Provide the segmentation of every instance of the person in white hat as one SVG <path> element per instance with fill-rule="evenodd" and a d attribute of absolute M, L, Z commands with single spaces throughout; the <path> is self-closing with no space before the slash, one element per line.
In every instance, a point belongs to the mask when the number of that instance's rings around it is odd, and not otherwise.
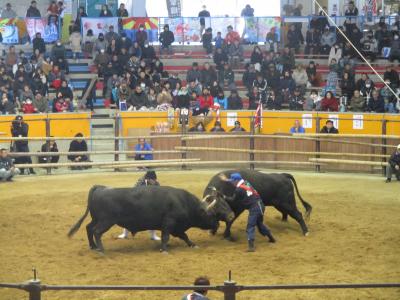
<path fill-rule="evenodd" d="M 389 160 L 388 165 L 386 168 L 386 183 L 392 182 L 391 181 L 392 175 L 395 174 L 397 181 L 400 181 L 400 143 L 397 147 L 396 151 L 392 154 Z"/>

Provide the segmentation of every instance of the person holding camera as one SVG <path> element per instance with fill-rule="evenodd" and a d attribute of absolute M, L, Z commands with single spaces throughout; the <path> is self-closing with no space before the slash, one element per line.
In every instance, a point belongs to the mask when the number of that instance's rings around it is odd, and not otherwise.
<path fill-rule="evenodd" d="M 15 119 L 12 123 L 11 129 L 11 133 L 12 137 L 27 137 L 29 130 L 29 125 L 23 121 L 23 117 L 19 115 Z M 12 145 L 11 148 L 13 152 L 18 153 L 29 152 L 28 140 L 15 140 Z M 19 156 L 15 159 L 16 164 L 32 164 L 31 156 Z M 34 168 L 29 168 L 29 172 L 26 174 L 36 174 L 33 169 Z M 25 174 L 24 173 L 25 168 L 20 168 L 21 174 Z"/>

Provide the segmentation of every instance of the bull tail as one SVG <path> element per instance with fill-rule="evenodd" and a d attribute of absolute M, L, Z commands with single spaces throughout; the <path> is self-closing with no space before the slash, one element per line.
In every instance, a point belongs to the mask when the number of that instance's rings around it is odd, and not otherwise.
<path fill-rule="evenodd" d="M 76 224 L 72 226 L 68 233 L 68 237 L 70 238 L 78 231 L 84 220 L 87 216 L 90 210 L 89 209 L 89 203 L 90 203 L 93 196 L 94 191 L 96 190 L 98 186 L 94 186 L 90 189 L 88 197 L 88 204 L 85 212 L 83 216 L 78 220 Z"/>
<path fill-rule="evenodd" d="M 293 186 L 294 185 L 296 192 L 296 193 L 298 197 L 302 203 L 306 211 L 305 216 L 306 219 L 309 219 L 312 210 L 312 206 L 302 198 L 298 189 L 296 181 L 294 177 L 290 174 L 284 173 L 285 176 L 292 181 Z"/>

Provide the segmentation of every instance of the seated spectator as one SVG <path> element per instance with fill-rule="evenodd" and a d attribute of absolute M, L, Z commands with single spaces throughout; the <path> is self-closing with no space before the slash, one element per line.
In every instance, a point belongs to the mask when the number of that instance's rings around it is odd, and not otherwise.
<path fill-rule="evenodd" d="M 114 56 L 118 56 L 120 53 L 120 46 L 116 39 L 114 38 L 112 38 L 108 44 L 106 51 L 108 55 L 109 54 L 113 59 Z"/>
<path fill-rule="evenodd" d="M 392 154 L 388 162 L 388 164 L 386 168 L 386 183 L 390 183 L 392 178 L 393 173 L 395 174 L 397 181 L 400 181 L 400 143 L 397 147 L 396 151 Z"/>
<path fill-rule="evenodd" d="M 377 31 L 376 29 L 375 36 L 376 41 L 377 39 L 378 45 L 378 53 L 382 53 L 382 49 L 385 47 L 391 47 L 391 43 L 392 39 L 391 33 L 388 31 L 387 26 L 383 26 L 385 27 L 379 27 Z"/>
<path fill-rule="evenodd" d="M 37 33 L 36 33 L 35 37 L 32 41 L 33 49 L 34 54 L 37 49 L 40 54 L 41 54 L 46 52 L 46 48 L 44 40 L 41 36 L 41 33 L 39 32 Z"/>
<path fill-rule="evenodd" d="M 310 27 L 306 34 L 306 44 L 304 52 L 307 55 L 311 54 L 312 55 L 318 54 L 319 52 L 320 44 L 321 40 L 321 36 L 319 32 L 319 31 L 312 27 Z"/>
<path fill-rule="evenodd" d="M 48 111 L 48 100 L 38 91 L 37 91 L 33 100 L 33 105 L 35 109 L 35 112 L 40 113 L 47 113 Z"/>
<path fill-rule="evenodd" d="M 247 94 L 249 101 L 249 105 L 248 109 L 251 110 L 252 110 L 256 109 L 261 99 L 262 104 L 266 102 L 266 96 L 263 100 L 262 94 L 258 91 L 260 90 L 255 86 L 254 85 L 251 92 Z"/>
<path fill-rule="evenodd" d="M 354 112 L 364 112 L 365 110 L 365 100 L 363 96 L 361 95 L 359 90 L 354 90 L 354 94 L 350 101 L 350 105 L 349 105 L 348 109 Z"/>
<path fill-rule="evenodd" d="M 222 87 L 226 87 L 229 89 L 233 89 L 236 87 L 235 84 L 234 79 L 235 77 L 234 72 L 228 63 L 225 63 L 223 67 L 223 69 L 218 72 L 218 81 L 220 86 Z"/>
<path fill-rule="evenodd" d="M 327 91 L 324 98 L 322 99 L 321 104 L 321 111 L 328 111 L 337 112 L 339 107 L 339 104 L 337 99 L 336 99 L 331 91 Z"/>
<path fill-rule="evenodd" d="M 139 110 L 143 108 L 147 107 L 148 103 L 148 98 L 146 94 L 143 90 L 141 86 L 142 85 L 137 85 L 135 88 L 134 92 L 131 95 L 128 102 L 127 101 L 128 111 L 137 110 Z"/>
<path fill-rule="evenodd" d="M 157 97 L 158 95 L 155 89 L 156 88 L 150 87 L 147 93 L 148 101 L 147 99 L 148 107 L 152 109 L 156 108 L 158 104 L 157 101 Z"/>
<path fill-rule="evenodd" d="M 342 50 L 339 43 L 335 43 L 331 48 L 329 53 L 328 62 L 331 62 L 334 58 L 336 62 L 340 62 L 339 61 L 342 57 Z"/>
<path fill-rule="evenodd" d="M 135 152 L 137 152 L 135 155 L 135 160 L 153 160 L 153 154 L 151 153 L 139 153 L 142 151 L 153 151 L 153 147 L 149 143 L 148 144 L 144 138 L 139 138 L 138 142 L 139 143 L 135 145 Z"/>
<path fill-rule="evenodd" d="M 35 108 L 32 102 L 32 99 L 28 98 L 23 102 L 22 103 L 22 112 L 25 114 L 32 114 L 36 112 L 35 109 Z"/>
<path fill-rule="evenodd" d="M 78 133 L 74 136 L 79 139 L 76 139 L 72 141 L 71 140 L 70 146 L 68 152 L 87 152 L 88 150 L 87 144 L 85 140 L 81 139 L 84 135 L 82 133 Z M 69 154 L 68 156 L 68 160 L 75 163 L 88 162 L 90 162 L 89 157 L 88 155 L 82 154 Z M 81 170 L 89 167 L 81 166 L 72 166 L 71 169 L 74 170 Z"/>
<path fill-rule="evenodd" d="M 289 96 L 292 95 L 296 87 L 296 84 L 292 77 L 290 73 L 290 71 L 286 71 L 285 70 L 284 75 L 280 82 L 280 86 L 279 88 L 282 96 L 285 103 L 288 103 Z"/>
<path fill-rule="evenodd" d="M 355 88 L 355 83 L 353 77 L 350 76 L 348 72 L 344 72 L 340 84 L 341 91 L 343 96 L 349 99 L 353 96 Z"/>
<path fill-rule="evenodd" d="M 51 54 L 51 58 L 53 61 L 57 61 L 59 58 L 64 59 L 65 59 L 66 51 L 64 44 L 63 46 L 60 40 L 59 39 L 53 47 L 52 46 Z"/>
<path fill-rule="evenodd" d="M 362 74 L 360 79 L 356 82 L 356 89 L 360 90 L 360 92 L 366 89 L 373 89 L 374 87 L 374 83 L 370 80 L 368 75 L 364 73 L 365 74 Z M 368 84 L 368 88 L 367 86 Z"/>
<path fill-rule="evenodd" d="M 41 13 L 40 12 L 37 8 L 37 2 L 35 1 L 31 1 L 31 4 L 27 10 L 26 17 L 29 18 L 39 18 L 41 17 Z"/>
<path fill-rule="evenodd" d="M 121 49 L 124 48 L 127 50 L 127 53 L 130 53 L 131 48 L 133 44 L 131 39 L 128 37 L 127 36 L 125 32 L 122 32 L 121 35 L 121 39 L 120 37 L 119 44 Z"/>
<path fill-rule="evenodd" d="M 111 10 L 109 9 L 107 4 L 103 4 L 101 7 L 101 9 L 99 17 L 113 17 Z"/>
<path fill-rule="evenodd" d="M 240 46 L 240 41 L 236 40 L 233 43 L 228 46 L 228 48 L 229 62 L 232 68 L 238 68 L 241 61 L 242 62 L 244 60 L 243 57 L 243 48 L 241 44 Z"/>
<path fill-rule="evenodd" d="M 27 84 L 23 86 L 23 90 L 19 92 L 18 98 L 21 104 L 25 102 L 26 102 L 27 99 L 31 99 L 32 100 L 34 96 L 33 97 L 33 93 L 29 85 Z"/>
<path fill-rule="evenodd" d="M 206 49 L 206 52 L 209 57 L 212 58 L 212 51 L 213 53 L 212 46 L 212 42 L 213 38 L 212 33 L 212 28 L 210 27 L 206 29 L 204 34 L 202 36 L 202 40 L 203 48 Z"/>
<path fill-rule="evenodd" d="M 257 90 L 260 96 L 262 101 L 265 102 L 268 89 L 268 87 L 267 80 L 263 78 L 262 74 L 258 72 L 256 75 L 256 79 L 253 82 L 252 86 L 257 88 Z M 259 98 L 258 100 L 260 100 Z"/>
<path fill-rule="evenodd" d="M 399 73 L 390 65 L 388 65 L 384 74 L 384 81 L 389 80 L 391 84 L 395 88 L 396 88 L 400 87 L 400 82 Z"/>
<path fill-rule="evenodd" d="M 228 101 L 224 94 L 224 91 L 222 90 L 218 93 L 217 97 L 214 97 L 214 105 L 218 106 L 225 110 L 228 108 Z"/>
<path fill-rule="evenodd" d="M 296 28 L 295 24 L 291 24 L 289 28 L 289 30 L 287 34 L 287 42 L 288 40 L 287 47 L 288 47 L 293 51 L 296 53 L 298 53 L 300 48 L 300 44 L 305 42 L 302 39 L 303 37 Z"/>
<path fill-rule="evenodd" d="M 385 85 L 380 89 L 379 93 L 382 98 L 383 98 L 384 102 L 385 112 L 390 113 L 396 113 L 396 105 L 397 99 L 395 94 L 393 94 L 392 90 L 395 91 L 396 89 L 387 78 L 385 81 Z"/>
<path fill-rule="evenodd" d="M 213 60 L 216 65 L 216 69 L 218 70 L 222 70 L 224 65 L 229 61 L 227 53 L 222 51 L 222 48 L 216 48 L 216 52 L 215 52 Z"/>
<path fill-rule="evenodd" d="M 208 291 L 207 290 L 199 289 L 195 289 L 194 292 L 187 295 L 182 298 L 182 300 L 208 300 L 210 299 L 206 297 Z M 210 282 L 208 278 L 206 277 L 197 277 L 194 283 L 195 286 L 209 286 L 210 284 Z"/>
<path fill-rule="evenodd" d="M 298 88 L 297 87 L 294 91 L 293 95 L 290 95 L 289 100 L 289 109 L 293 111 L 299 111 L 303 110 L 304 101 L 304 97 L 301 94 L 301 90 Z"/>
<path fill-rule="evenodd" d="M 393 40 L 391 43 L 391 49 L 389 57 L 389 59 L 392 63 L 395 59 L 396 60 L 400 62 L 400 45 L 399 32 L 398 32 L 393 35 Z"/>
<path fill-rule="evenodd" d="M 319 86 L 321 81 L 320 75 L 317 72 L 316 66 L 314 62 L 315 61 L 311 61 L 310 60 L 309 65 L 306 69 L 306 71 L 308 78 L 308 82 L 313 86 Z"/>
<path fill-rule="evenodd" d="M 189 109 L 190 105 L 190 97 L 187 89 L 184 85 L 179 91 L 176 99 L 176 107 L 179 108 L 185 108 Z"/>
<path fill-rule="evenodd" d="M 380 96 L 378 91 L 377 90 L 373 90 L 372 92 L 372 96 L 369 100 L 367 104 L 367 111 L 377 113 L 384 113 L 385 111 L 385 104 L 383 98 Z"/>
<path fill-rule="evenodd" d="M 278 55 L 276 58 L 278 65 L 281 65 L 281 68 L 276 67 L 278 68 L 277 69 L 283 71 L 281 72 L 290 71 L 295 68 L 295 59 L 294 55 L 291 51 L 289 47 L 285 47 L 281 56 L 279 57 Z M 278 54 L 277 52 L 276 56 Z"/>
<path fill-rule="evenodd" d="M 299 120 L 295 120 L 294 125 L 294 126 L 290 128 L 290 133 L 305 133 L 305 131 L 304 127 L 302 127 Z"/>
<path fill-rule="evenodd" d="M 99 33 L 98 37 L 94 42 L 93 51 L 93 56 L 94 58 L 97 53 L 105 53 L 106 50 L 108 46 L 108 44 L 104 37 L 104 35 L 103 33 Z"/>
<path fill-rule="evenodd" d="M 225 37 L 224 42 L 226 45 L 230 45 L 237 41 L 240 43 L 241 39 L 239 34 L 237 33 L 239 32 L 234 31 L 232 26 L 230 24 L 227 28 L 227 32 L 228 31 Z"/>
<path fill-rule="evenodd" d="M 202 88 L 200 84 L 195 81 L 190 81 L 189 84 L 188 90 L 188 94 L 191 95 L 192 93 L 196 93 L 197 97 L 198 96 L 201 94 Z"/>
<path fill-rule="evenodd" d="M 154 47 L 150 45 L 148 41 L 145 41 L 143 46 L 141 59 L 144 59 L 147 63 L 151 63 L 152 61 L 156 59 L 156 53 Z"/>
<path fill-rule="evenodd" d="M 193 113 L 193 115 L 197 115 L 202 114 L 206 115 L 208 114 L 210 109 L 214 106 L 214 100 L 212 96 L 211 96 L 208 88 L 204 86 L 202 95 L 199 97 L 198 98 L 198 109 L 195 110 L 197 111 Z"/>
<path fill-rule="evenodd" d="M 66 81 L 65 79 L 61 81 L 61 85 L 59 89 L 57 90 L 57 94 L 61 94 L 63 98 L 69 101 L 72 101 L 73 99 L 73 92 L 72 90 L 68 85 L 67 79 Z"/>
<path fill-rule="evenodd" d="M 276 32 L 276 28 L 274 27 L 272 27 L 270 31 L 267 33 L 266 38 L 266 47 L 267 51 L 274 52 L 274 53 L 278 52 L 279 37 L 277 33 Z"/>
<path fill-rule="evenodd" d="M 162 55 L 163 50 L 167 50 L 167 54 L 172 54 L 172 48 L 171 46 L 174 41 L 175 41 L 173 32 L 169 30 L 169 25 L 164 25 L 164 31 L 160 33 L 159 40 L 161 44 L 160 47 L 160 55 Z"/>
<path fill-rule="evenodd" d="M 248 92 L 251 92 L 253 85 L 253 83 L 256 79 L 256 73 L 255 66 L 252 64 L 246 64 L 245 67 L 245 72 L 243 73 L 242 80 L 243 84 L 246 88 Z"/>
<path fill-rule="evenodd" d="M 329 27 L 326 27 L 321 37 L 321 43 L 320 41 L 321 47 L 320 53 L 326 55 L 328 55 L 332 46 L 335 44 L 336 40 L 335 34 L 334 33 L 330 31 Z"/>
<path fill-rule="evenodd" d="M 296 68 L 296 69 L 293 70 L 292 77 L 295 82 L 296 86 L 296 87 L 300 88 L 302 92 L 305 91 L 308 81 L 308 76 L 306 71 L 302 65 L 300 64 L 298 64 Z"/>
<path fill-rule="evenodd" d="M 276 94 L 275 91 L 271 90 L 268 97 L 267 96 L 266 107 L 269 110 L 281 110 L 282 108 L 282 98 L 281 96 Z"/>
<path fill-rule="evenodd" d="M 214 38 L 215 46 L 216 50 L 221 49 L 221 51 L 223 46 L 224 40 L 222 37 L 222 36 L 221 32 L 217 32 L 217 36 Z"/>
<path fill-rule="evenodd" d="M 0 181 L 12 181 L 12 179 L 15 175 L 19 175 L 20 174 L 20 170 L 14 166 L 13 160 L 8 156 L 8 153 L 7 149 L 3 148 L 1 149 L 0 150 Z"/>
<path fill-rule="evenodd" d="M 321 99 L 318 94 L 317 90 L 312 90 L 309 96 L 305 101 L 303 108 L 306 111 L 311 111 L 315 110 L 319 111 L 321 109 L 320 104 L 321 106 Z"/>
<path fill-rule="evenodd" d="M 203 122 L 198 122 L 196 125 L 189 129 L 189 132 L 206 132 L 205 126 L 204 126 Z"/>
<path fill-rule="evenodd" d="M 362 38 L 360 41 L 362 46 L 361 51 L 365 58 L 370 58 L 368 59 L 372 62 L 375 60 L 378 53 L 378 45 L 377 41 L 374 37 L 372 31 L 369 31 L 366 37 Z"/>
<path fill-rule="evenodd" d="M 157 101 L 158 105 L 165 105 L 172 106 L 172 96 L 170 92 L 168 91 L 166 87 L 163 87 L 160 94 L 157 97 Z"/>
<path fill-rule="evenodd" d="M 369 79 L 366 79 L 365 82 L 361 82 L 360 87 L 360 94 L 366 99 L 366 103 L 369 103 L 370 98 L 372 97 L 372 93 L 375 88 L 375 84 Z M 358 83 L 357 85 L 356 83 L 356 89 L 357 87 Z"/>
<path fill-rule="evenodd" d="M 204 66 L 203 68 L 200 72 L 201 75 L 200 80 L 201 84 L 204 86 L 210 87 L 211 86 L 213 82 L 217 80 L 217 74 L 213 67 L 207 62 L 203 64 L 205 65 Z"/>
<path fill-rule="evenodd" d="M 48 144 L 46 143 L 44 143 L 41 147 L 41 152 L 48 152 L 59 153 L 57 144 L 54 139 L 50 139 Z M 47 156 L 39 156 L 38 160 L 40 164 L 41 163 L 58 163 L 59 159 L 59 155 L 52 155 L 54 154 Z"/>
<path fill-rule="evenodd" d="M 6 93 L 4 93 L 3 92 L 2 97 L 0 104 L 0 113 L 4 115 L 12 114 L 16 114 L 17 113 L 17 109 L 14 103 L 15 102 L 9 101 L 8 97 Z"/>
<path fill-rule="evenodd" d="M 201 73 L 198 67 L 198 63 L 197 62 L 193 62 L 192 64 L 192 68 L 187 72 L 186 81 L 189 82 L 201 82 Z"/>
<path fill-rule="evenodd" d="M 222 128 L 221 123 L 220 121 L 215 121 L 214 126 L 210 131 L 211 132 L 225 132 L 225 130 L 226 129 Z"/>
<path fill-rule="evenodd" d="M 228 100 L 228 110 L 239 110 L 243 109 L 243 103 L 241 98 L 238 94 L 237 90 L 231 90 L 231 93 L 227 100 Z"/>
<path fill-rule="evenodd" d="M 320 133 L 331 134 L 337 134 L 339 133 L 338 129 L 334 127 L 334 124 L 332 120 L 328 120 L 327 119 L 326 124 L 321 130 Z"/>
<path fill-rule="evenodd" d="M 59 112 L 57 113 L 66 112 L 72 111 L 71 109 L 71 105 L 72 105 L 70 101 L 66 99 L 65 100 L 60 92 L 59 94 L 58 92 L 57 97 L 53 102 L 53 112 Z"/>
<path fill-rule="evenodd" d="M 241 126 L 241 125 L 240 121 L 235 121 L 234 126 L 230 131 L 231 132 L 245 132 L 246 130 L 242 127 Z"/>

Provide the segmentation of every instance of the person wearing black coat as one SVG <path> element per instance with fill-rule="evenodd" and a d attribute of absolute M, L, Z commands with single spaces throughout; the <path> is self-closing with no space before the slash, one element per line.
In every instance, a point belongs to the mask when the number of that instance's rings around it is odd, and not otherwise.
<path fill-rule="evenodd" d="M 213 58 L 214 62 L 216 65 L 216 69 L 218 70 L 222 70 L 225 63 L 229 62 L 227 54 L 224 52 L 223 52 L 221 48 L 218 48 L 215 53 Z"/>
<path fill-rule="evenodd" d="M 166 50 L 168 54 L 172 54 L 172 50 L 171 46 L 174 41 L 175 41 L 173 32 L 169 30 L 169 25 L 165 25 L 164 27 L 164 31 L 160 33 L 159 40 L 161 44 L 160 49 L 160 55 L 162 55 L 163 50 Z"/>
<path fill-rule="evenodd" d="M 41 152 L 48 152 L 59 153 L 57 144 L 54 140 L 50 140 L 49 143 L 49 145 L 46 143 L 44 143 L 41 147 Z M 39 163 L 58 163 L 59 159 L 59 155 L 53 155 L 49 156 L 39 156 Z"/>
<path fill-rule="evenodd" d="M 339 133 L 338 129 L 334 127 L 334 124 L 332 120 L 328 120 L 327 119 L 326 124 L 320 131 L 320 133 L 331 134 L 337 134 Z"/>
<path fill-rule="evenodd" d="M 87 152 L 88 150 L 87 144 L 85 140 L 81 139 L 77 139 L 70 142 L 69 152 Z M 68 156 L 68 160 L 78 163 L 83 162 L 89 162 L 89 158 L 88 155 L 82 154 L 71 154 L 69 155 Z M 71 167 L 72 170 L 81 170 L 85 168 L 81 166 L 76 166 L 78 167 Z M 83 135 L 84 134 L 80 133 L 79 133 L 74 136 L 82 139 Z"/>
<path fill-rule="evenodd" d="M 81 28 L 82 23 L 82 19 L 83 17 L 87 17 L 87 15 L 85 11 L 83 6 L 81 6 L 78 11 L 77 16 L 74 23 L 77 28 Z"/>
<path fill-rule="evenodd" d="M 386 168 L 386 183 L 387 183 L 391 182 L 392 174 L 394 173 L 396 177 L 397 181 L 400 181 L 400 143 L 397 147 L 396 151 L 392 154 L 388 162 L 388 164 Z"/>
<path fill-rule="evenodd" d="M 101 10 L 99 17 L 113 17 L 112 13 L 108 7 L 108 5 L 107 4 L 103 4 Z"/>
<path fill-rule="evenodd" d="M 12 123 L 11 129 L 11 133 L 12 137 L 27 137 L 29 132 L 29 125 L 23 121 L 23 117 L 18 115 Z M 13 146 L 13 151 L 18 153 L 25 152 L 29 152 L 28 140 L 17 140 L 19 141 L 14 141 Z M 30 156 L 18 156 L 15 161 L 18 164 L 32 164 L 32 161 Z M 29 174 L 36 174 L 33 169 L 34 168 L 29 168 Z M 21 174 L 24 174 L 24 168 L 20 168 Z"/>
<path fill-rule="evenodd" d="M 212 41 L 213 37 L 212 32 L 212 28 L 207 28 L 202 36 L 202 38 L 203 48 L 206 49 L 207 54 L 210 55 L 211 55 L 212 51 Z"/>
<path fill-rule="evenodd" d="M 263 55 L 259 46 L 255 46 L 251 55 L 250 62 L 250 63 L 255 65 L 255 64 L 259 63 L 261 65 L 263 59 Z"/>
<path fill-rule="evenodd" d="M 370 112 L 380 113 L 384 113 L 385 111 L 385 106 L 384 99 L 380 96 L 378 91 L 377 90 L 373 90 L 372 92 L 372 96 L 369 100 L 367 104 L 367 110 Z"/>
<path fill-rule="evenodd" d="M 266 102 L 266 108 L 269 110 L 281 110 L 282 108 L 282 99 L 278 94 L 277 96 L 273 90 L 270 92 Z"/>
<path fill-rule="evenodd" d="M 154 47 L 149 45 L 148 41 L 146 41 L 142 50 L 142 54 L 141 58 L 146 60 L 146 62 L 150 63 L 157 58 L 156 53 Z"/>
<path fill-rule="evenodd" d="M 36 33 L 35 37 L 32 41 L 33 48 L 33 52 L 34 54 L 37 48 L 39 52 L 41 54 L 42 54 L 46 52 L 46 48 L 44 40 L 41 36 L 41 33 L 39 32 L 37 33 Z"/>
<path fill-rule="evenodd" d="M 36 1 L 32 1 L 31 4 L 28 9 L 26 15 L 27 18 L 40 18 L 41 16 L 41 15 L 40 11 L 36 8 L 37 3 Z"/>
<path fill-rule="evenodd" d="M 237 91 L 236 90 L 232 90 L 230 95 L 227 100 L 228 100 L 228 110 L 239 110 L 243 109 L 243 105 L 241 97 L 239 96 Z"/>

